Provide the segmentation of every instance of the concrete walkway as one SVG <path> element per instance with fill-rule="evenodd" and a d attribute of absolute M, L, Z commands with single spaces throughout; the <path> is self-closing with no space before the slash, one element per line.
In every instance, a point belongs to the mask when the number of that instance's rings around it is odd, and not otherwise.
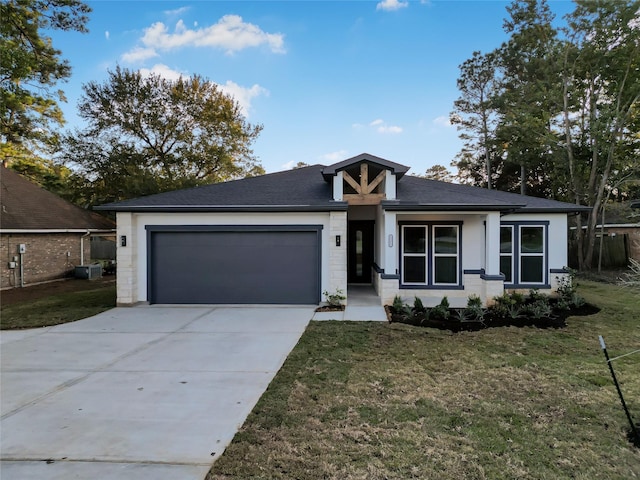
<path fill-rule="evenodd" d="M 117 308 L 85 320 L 49 328 L 0 333 L 2 372 L 0 474 L 1 479 L 61 479 L 81 478 L 144 480 L 203 479 L 215 459 L 221 455 L 300 337 L 313 313 L 314 307 L 147 307 Z"/>
<path fill-rule="evenodd" d="M 371 285 L 348 285 L 348 301 L 344 311 L 330 312 L 316 312 L 312 319 L 318 321 L 328 320 L 351 321 L 380 321 L 384 322 L 388 321 L 384 308 L 381 304 L 380 299 Z"/>

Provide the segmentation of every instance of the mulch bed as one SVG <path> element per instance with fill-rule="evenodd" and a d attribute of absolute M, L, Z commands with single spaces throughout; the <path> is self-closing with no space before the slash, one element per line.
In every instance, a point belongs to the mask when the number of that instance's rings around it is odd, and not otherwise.
<path fill-rule="evenodd" d="M 342 311 L 346 310 L 344 305 L 338 306 L 331 306 L 327 305 L 325 306 L 321 306 L 317 308 L 316 308 L 315 312 L 329 312 Z"/>
<path fill-rule="evenodd" d="M 3 290 L 0 293 L 0 304 L 3 306 L 21 303 L 63 293 L 90 290 L 101 288 L 112 284 L 116 281 L 114 276 L 103 276 L 102 278 L 93 280 L 79 279 L 74 278 L 34 285 Z"/>
<path fill-rule="evenodd" d="M 511 326 L 516 327 L 559 328 L 566 328 L 566 318 L 573 316 L 586 316 L 595 314 L 599 312 L 600 308 L 587 303 L 578 308 L 574 308 L 570 310 L 554 311 L 553 317 L 541 318 L 534 318 L 526 316 L 515 319 L 501 317 L 487 313 L 482 322 L 478 321 L 460 321 L 454 317 L 455 309 L 450 309 L 450 319 L 446 320 L 434 319 L 430 318 L 425 320 L 423 316 L 416 316 L 408 317 L 404 315 L 396 314 L 391 306 L 386 305 L 385 310 L 387 314 L 387 318 L 390 323 L 402 323 L 416 326 L 433 328 L 455 332 L 466 331 L 476 331 L 488 328 L 505 327 Z"/>

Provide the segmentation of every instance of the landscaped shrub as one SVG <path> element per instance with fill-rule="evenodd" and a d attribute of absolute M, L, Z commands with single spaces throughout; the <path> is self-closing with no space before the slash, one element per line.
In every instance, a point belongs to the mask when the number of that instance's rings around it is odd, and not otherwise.
<path fill-rule="evenodd" d="M 450 309 L 450 305 L 446 296 L 445 295 L 438 306 L 432 308 L 430 312 L 430 316 L 435 320 L 439 320 L 444 321 L 448 320 L 451 314 Z"/>
<path fill-rule="evenodd" d="M 346 297 L 341 289 L 338 288 L 333 294 L 325 290 L 323 294 L 325 297 L 327 304 L 332 307 L 338 307 L 342 306 L 342 301 L 346 299 Z"/>
<path fill-rule="evenodd" d="M 573 315 L 586 315 L 597 313 L 597 308 L 586 304 L 582 298 L 575 293 L 575 289 L 566 288 L 557 299 L 548 296 L 533 288 L 526 297 L 518 292 L 505 292 L 494 299 L 494 306 L 484 309 L 482 300 L 474 294 L 468 298 L 466 308 L 451 309 L 446 295 L 438 305 L 431 308 L 425 308 L 421 300 L 416 296 L 412 306 L 404 303 L 397 295 L 390 310 L 390 321 L 455 331 L 468 330 L 477 330 L 490 327 L 511 326 L 535 326 L 541 328 L 558 328 L 566 326 L 566 317 Z"/>
<path fill-rule="evenodd" d="M 395 312 L 395 313 L 399 313 L 403 311 L 404 303 L 402 299 L 398 294 L 394 298 L 392 306 Z"/>

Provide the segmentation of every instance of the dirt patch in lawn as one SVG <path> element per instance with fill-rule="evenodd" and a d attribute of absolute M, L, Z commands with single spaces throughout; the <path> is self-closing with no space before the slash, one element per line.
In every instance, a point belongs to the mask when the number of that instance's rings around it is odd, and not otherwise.
<path fill-rule="evenodd" d="M 22 303 L 64 293 L 92 290 L 107 286 L 115 283 L 115 276 L 105 276 L 95 280 L 77 279 L 68 279 L 35 285 L 3 290 L 0 293 L 0 303 L 4 306 Z"/>

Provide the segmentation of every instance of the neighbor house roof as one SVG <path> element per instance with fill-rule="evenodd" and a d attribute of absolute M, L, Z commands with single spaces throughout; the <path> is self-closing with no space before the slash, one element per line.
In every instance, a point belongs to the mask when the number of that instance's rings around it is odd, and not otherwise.
<path fill-rule="evenodd" d="M 115 226 L 114 222 L 104 216 L 81 208 L 44 189 L 17 173 L 4 167 L 0 167 L 0 230 L 61 230 L 65 231 L 74 230 L 113 230 Z"/>
<path fill-rule="evenodd" d="M 103 205 L 97 208 L 101 210 L 142 212 L 143 211 L 319 211 L 346 210 L 348 203 L 332 201 L 332 183 L 326 181 L 327 174 L 334 174 L 347 166 L 367 160 L 396 171 L 397 184 L 396 193 L 397 200 L 384 200 L 381 205 L 388 210 L 477 211 L 568 212 L 580 211 L 586 208 L 572 204 L 475 187 L 444 182 L 409 176 L 399 177 L 408 171 L 407 167 L 364 154 L 328 167 L 317 165 L 255 177 L 164 193 Z"/>

